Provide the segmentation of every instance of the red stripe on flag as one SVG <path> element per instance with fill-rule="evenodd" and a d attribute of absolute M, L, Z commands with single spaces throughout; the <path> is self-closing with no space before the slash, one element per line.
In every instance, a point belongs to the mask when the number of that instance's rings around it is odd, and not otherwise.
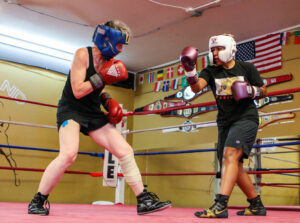
<path fill-rule="evenodd" d="M 266 66 L 274 63 L 281 62 L 281 57 L 275 57 L 275 58 L 262 61 L 258 62 L 256 61 L 252 63 L 257 67 L 257 68 L 262 66 Z"/>
<path fill-rule="evenodd" d="M 254 41 L 259 41 L 257 42 L 262 41 L 269 40 L 276 36 L 279 36 L 280 39 L 280 34 L 276 33 L 277 34 L 271 34 L 264 37 L 262 37 Z"/>
<path fill-rule="evenodd" d="M 267 72 L 273 70 L 271 71 L 278 69 L 280 69 L 282 66 L 281 61 L 277 63 L 271 63 L 257 68 L 260 73 Z"/>
<path fill-rule="evenodd" d="M 273 57 L 279 57 L 277 56 L 281 57 L 281 49 L 274 51 L 270 54 L 264 55 L 260 55 L 256 57 L 257 58 L 253 60 L 255 61 L 258 61 L 266 59 Z"/>
<path fill-rule="evenodd" d="M 281 61 L 282 51 L 280 43 L 280 33 L 276 33 L 278 34 L 272 34 L 259 39 L 255 40 L 255 46 L 256 58 L 250 61 L 256 66 L 256 67 L 260 73 L 268 72 L 274 70 L 279 69 L 283 66 L 282 65 Z"/>

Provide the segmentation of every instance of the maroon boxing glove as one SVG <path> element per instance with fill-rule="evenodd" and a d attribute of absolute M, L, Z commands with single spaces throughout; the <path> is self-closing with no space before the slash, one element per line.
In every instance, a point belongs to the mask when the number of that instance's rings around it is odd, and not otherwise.
<path fill-rule="evenodd" d="M 235 100 L 236 101 L 238 101 L 245 98 L 258 99 L 262 98 L 263 97 L 263 93 L 262 89 L 256 86 L 252 86 L 248 83 L 243 81 L 236 81 L 232 84 L 231 88 L 233 97 Z"/>
<path fill-rule="evenodd" d="M 121 61 L 112 59 L 110 60 L 104 64 L 100 70 L 99 74 L 97 73 L 91 76 L 89 80 L 94 89 L 98 89 L 104 87 L 104 85 L 108 85 L 117 82 L 125 80 L 128 78 L 128 73 L 125 64 Z"/>
<path fill-rule="evenodd" d="M 185 70 L 185 75 L 187 78 L 187 82 L 191 85 L 192 85 L 198 82 L 198 76 L 196 70 L 196 65 L 198 54 L 198 49 L 192 46 L 186 46 L 182 51 L 180 59 L 183 66 Z"/>
<path fill-rule="evenodd" d="M 118 102 L 111 98 L 111 96 L 107 93 L 105 92 L 101 94 L 102 106 L 103 104 L 104 108 L 109 112 L 106 115 L 108 119 L 111 124 L 117 124 L 122 120 L 123 116 L 123 114 L 122 109 L 118 103 Z"/>

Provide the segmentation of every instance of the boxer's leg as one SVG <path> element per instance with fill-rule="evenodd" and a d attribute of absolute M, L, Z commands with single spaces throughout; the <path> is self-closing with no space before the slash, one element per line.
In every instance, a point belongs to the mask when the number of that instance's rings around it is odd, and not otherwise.
<path fill-rule="evenodd" d="M 119 159 L 122 170 L 126 180 L 129 186 L 130 186 L 137 197 L 138 209 L 138 214 L 145 214 L 164 209 L 171 206 L 171 201 L 160 202 L 158 196 L 151 192 L 147 192 L 144 188 L 140 172 L 135 160 L 132 147 L 131 147 L 117 129 L 110 124 L 106 124 L 106 125 L 96 130 L 89 132 L 90 137 L 98 144 L 109 151 Z"/>

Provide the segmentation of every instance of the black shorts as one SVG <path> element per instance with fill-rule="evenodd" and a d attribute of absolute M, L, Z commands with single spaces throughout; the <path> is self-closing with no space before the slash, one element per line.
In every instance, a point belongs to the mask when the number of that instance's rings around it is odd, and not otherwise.
<path fill-rule="evenodd" d="M 243 159 L 248 157 L 255 141 L 258 129 L 258 124 L 255 122 L 251 120 L 247 120 L 243 119 L 235 122 L 232 124 L 228 126 L 218 126 L 218 144 L 217 149 L 218 159 L 220 163 L 220 167 L 221 166 L 223 157 L 224 148 L 227 147 L 232 147 L 243 150 L 243 155 L 240 161 L 243 162 Z"/>
<path fill-rule="evenodd" d="M 84 135 L 88 135 L 88 133 L 92 131 L 100 128 L 109 123 L 109 121 L 106 116 L 103 112 L 99 114 L 95 115 L 87 115 L 89 114 L 82 115 L 79 113 L 75 111 L 69 111 L 67 112 L 58 113 L 57 116 L 57 124 L 58 130 L 65 121 L 69 120 L 73 120 L 78 123 L 80 124 L 80 130 Z"/>

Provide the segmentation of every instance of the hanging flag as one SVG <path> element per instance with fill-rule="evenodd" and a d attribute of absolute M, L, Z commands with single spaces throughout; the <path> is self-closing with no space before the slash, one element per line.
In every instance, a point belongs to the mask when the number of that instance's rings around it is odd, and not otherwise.
<path fill-rule="evenodd" d="M 251 41 L 237 45 L 236 59 L 241 61 L 245 61 L 253 63 L 256 68 L 261 73 L 267 72 L 279 69 L 281 69 L 282 65 L 281 60 L 282 52 L 280 42 L 280 33 L 276 34 L 273 34 Z"/>
<path fill-rule="evenodd" d="M 177 76 L 180 76 L 184 74 L 184 69 L 182 64 L 180 64 L 179 66 L 178 64 L 177 71 Z"/>
<path fill-rule="evenodd" d="M 144 82 L 144 74 L 142 73 L 143 74 L 139 74 L 139 85 L 142 85 Z"/>
<path fill-rule="evenodd" d="M 157 81 L 156 83 L 155 81 L 154 92 L 159 92 L 160 90 L 160 86 L 161 82 L 159 81 Z"/>
<path fill-rule="evenodd" d="M 165 92 L 169 91 L 169 80 L 167 80 L 163 82 L 163 84 L 162 91 Z"/>
<path fill-rule="evenodd" d="M 176 78 L 172 80 L 171 87 L 173 90 L 176 90 L 178 86 L 178 78 Z"/>
<path fill-rule="evenodd" d="M 157 70 L 157 81 L 162 81 L 163 79 L 164 71 L 163 70 L 159 70 L 158 72 Z"/>
<path fill-rule="evenodd" d="M 203 57 L 202 58 L 202 69 L 203 69 L 209 65 L 209 56 L 208 55 Z"/>
<path fill-rule="evenodd" d="M 168 67 L 167 70 L 167 79 L 169 79 L 173 78 L 173 67 Z"/>
<path fill-rule="evenodd" d="M 144 82 L 144 74 L 142 73 L 143 74 L 139 74 L 139 85 L 142 85 Z"/>
<path fill-rule="evenodd" d="M 182 76 L 181 82 L 181 86 L 182 88 L 188 86 L 188 85 L 185 75 L 183 78 Z"/>
<path fill-rule="evenodd" d="M 154 80 L 154 72 L 149 72 L 148 75 L 148 83 L 152 83 Z"/>
<path fill-rule="evenodd" d="M 288 45 L 289 32 L 282 32 L 281 34 L 280 41 L 280 45 Z"/>
<path fill-rule="evenodd" d="M 294 44 L 300 44 L 300 30 L 298 30 L 293 33 L 295 33 Z"/>

